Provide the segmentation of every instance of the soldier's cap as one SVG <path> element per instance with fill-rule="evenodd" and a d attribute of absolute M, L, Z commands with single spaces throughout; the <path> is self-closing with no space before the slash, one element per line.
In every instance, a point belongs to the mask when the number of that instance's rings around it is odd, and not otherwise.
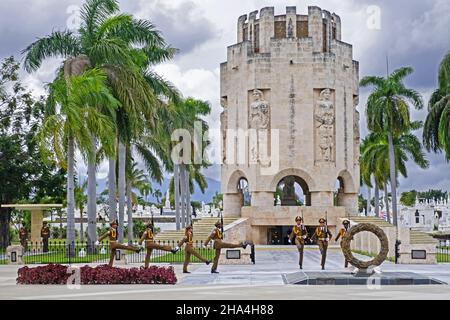
<path fill-rule="evenodd" d="M 186 228 L 186 230 L 193 229 L 193 225 L 191 224 L 187 226 L 186 226 L 185 230 Z"/>
<path fill-rule="evenodd" d="M 303 221 L 303 219 L 299 216 L 298 215 L 295 219 L 296 223 L 298 221 Z"/>
<path fill-rule="evenodd" d="M 342 223 L 345 224 L 343 225 L 350 224 L 350 221 L 346 219 L 345 220 L 344 219 Z"/>
<path fill-rule="evenodd" d="M 118 219 L 114 220 L 110 223 L 111 227 L 113 225 L 118 225 L 118 221 L 117 220 Z"/>
<path fill-rule="evenodd" d="M 148 228 L 153 227 L 153 223 L 150 221 L 151 222 L 147 222 L 145 226 L 147 227 L 145 228 Z"/>
<path fill-rule="evenodd" d="M 217 221 L 215 224 L 216 228 L 217 227 L 221 225 L 221 221 Z"/>
<path fill-rule="evenodd" d="M 325 223 L 326 221 L 326 219 L 322 218 L 320 218 L 319 221 L 319 223 Z"/>

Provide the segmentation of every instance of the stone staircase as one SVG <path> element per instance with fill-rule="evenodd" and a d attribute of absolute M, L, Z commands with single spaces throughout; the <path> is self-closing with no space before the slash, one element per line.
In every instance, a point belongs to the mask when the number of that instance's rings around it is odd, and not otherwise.
<path fill-rule="evenodd" d="M 434 238 L 426 233 L 418 231 L 412 230 L 410 232 L 410 243 L 413 244 L 433 244 L 438 245 L 438 240 Z"/>
<path fill-rule="evenodd" d="M 376 217 L 355 216 L 351 216 L 350 219 L 351 220 L 357 223 L 370 223 L 378 226 L 379 227 L 393 227 L 393 225 L 383 219 Z"/>
<path fill-rule="evenodd" d="M 207 238 L 214 227 L 215 222 L 220 219 L 216 217 L 210 218 L 212 217 L 204 217 L 202 218 L 194 219 L 194 236 L 193 241 L 203 241 Z M 158 241 L 163 241 L 170 242 L 174 241 L 177 242 L 184 237 L 184 229 L 179 231 L 164 231 L 156 235 L 155 239 Z M 224 223 L 224 227 L 239 219 L 237 218 L 228 218 L 226 217 L 223 219 Z"/>
<path fill-rule="evenodd" d="M 431 236 L 426 233 L 420 231 L 414 230 L 410 230 L 410 244 L 421 244 L 419 245 L 428 244 L 438 244 L 438 241 Z M 359 217 L 351 217 L 351 220 L 358 223 L 371 223 L 376 225 L 380 227 L 393 227 L 393 225 L 382 219 L 377 217 L 363 217 L 357 216 Z"/>

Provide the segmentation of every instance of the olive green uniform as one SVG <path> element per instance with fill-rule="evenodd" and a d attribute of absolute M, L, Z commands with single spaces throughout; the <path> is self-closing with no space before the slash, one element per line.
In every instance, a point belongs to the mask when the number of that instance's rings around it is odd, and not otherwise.
<path fill-rule="evenodd" d="M 121 249 L 126 250 L 138 252 L 140 251 L 139 247 L 138 247 L 131 245 L 124 245 L 119 243 L 118 241 L 118 237 L 117 228 L 111 227 L 108 232 L 104 233 L 98 240 L 100 242 L 104 240 L 105 238 L 109 237 L 110 243 L 110 255 L 109 266 L 112 267 L 117 249 Z"/>
<path fill-rule="evenodd" d="M 244 243 L 242 242 L 231 244 L 233 243 L 227 243 L 222 241 L 223 239 L 223 235 L 221 231 L 218 227 L 215 227 L 214 229 L 205 242 L 205 246 L 207 246 L 212 239 L 214 242 L 213 248 L 215 249 L 215 255 L 213 264 L 212 269 L 212 271 L 216 271 L 217 269 L 220 256 L 221 252 L 221 249 L 226 248 L 239 248 L 244 247 Z"/>
<path fill-rule="evenodd" d="M 144 268 L 148 268 L 150 262 L 150 258 L 153 250 L 171 251 L 173 250 L 171 246 L 165 245 L 161 245 L 155 242 L 154 237 L 153 229 L 151 228 L 147 228 L 140 239 L 139 244 L 142 244 L 143 241 L 145 241 L 146 255 Z"/>
<path fill-rule="evenodd" d="M 299 254 L 299 264 L 301 268 L 303 263 L 304 248 L 305 240 L 307 236 L 307 231 L 303 224 L 299 226 L 295 225 L 292 229 L 292 231 L 290 235 L 290 240 L 292 241 L 294 240 L 298 250 Z"/>
<path fill-rule="evenodd" d="M 329 231 L 327 227 L 319 227 L 321 226 L 317 227 L 314 234 L 313 239 L 317 239 L 318 246 L 322 256 L 321 261 L 321 265 L 323 269 L 324 269 L 326 261 L 327 250 L 328 246 L 328 236 L 331 240 L 332 236 L 332 235 L 330 231 Z"/>
<path fill-rule="evenodd" d="M 201 261 L 209 264 L 209 261 L 200 255 L 195 249 L 193 245 L 193 233 L 187 233 L 185 237 L 179 242 L 178 247 L 180 248 L 185 244 L 186 244 L 185 251 L 185 257 L 183 267 L 183 272 L 187 273 L 188 271 L 187 269 L 190 262 L 191 255 L 195 256 L 197 258 Z"/>
<path fill-rule="evenodd" d="M 346 235 L 348 231 L 349 230 L 345 228 L 341 228 L 335 240 L 336 241 L 340 240 L 339 239 L 339 238 L 343 239 Z M 346 269 L 348 266 L 348 262 L 345 258 L 345 263 L 344 265 Z M 342 239 L 340 243 L 341 249 L 342 247 Z"/>
<path fill-rule="evenodd" d="M 41 234 L 43 245 L 43 252 L 47 252 L 49 251 L 48 246 L 50 235 L 50 230 L 48 226 L 43 226 L 41 229 Z"/>

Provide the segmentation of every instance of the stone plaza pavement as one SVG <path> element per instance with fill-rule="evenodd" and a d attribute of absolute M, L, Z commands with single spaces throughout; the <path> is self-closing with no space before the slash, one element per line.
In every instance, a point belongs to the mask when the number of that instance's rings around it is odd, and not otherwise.
<path fill-rule="evenodd" d="M 190 268 L 191 274 L 182 274 L 180 265 L 174 266 L 178 279 L 178 284 L 173 286 L 167 285 L 129 285 L 83 286 L 79 289 L 70 289 L 65 286 L 24 286 L 15 284 L 17 266 L 0 266 L 0 299 L 166 299 L 221 300 L 236 299 L 240 300 L 257 299 L 273 300 L 278 299 L 450 299 L 450 285 L 385 286 L 378 288 L 373 288 L 366 286 L 332 286 L 328 285 L 318 286 L 286 285 L 283 281 L 282 274 L 298 272 L 298 255 L 295 247 L 277 247 L 257 246 L 256 251 L 256 265 L 219 265 L 220 274 L 211 274 L 208 266 L 200 264 L 192 264 Z M 385 263 L 382 267 L 382 271 L 404 271 L 420 273 L 450 284 L 450 264 L 428 265 L 396 265 L 392 263 Z M 316 247 L 309 247 L 305 249 L 304 264 L 304 271 L 320 271 L 320 254 Z M 342 254 L 338 247 L 329 249 L 327 263 L 327 271 L 339 272 L 344 271 Z M 140 265 L 129 265 L 129 267 L 136 267 Z"/>

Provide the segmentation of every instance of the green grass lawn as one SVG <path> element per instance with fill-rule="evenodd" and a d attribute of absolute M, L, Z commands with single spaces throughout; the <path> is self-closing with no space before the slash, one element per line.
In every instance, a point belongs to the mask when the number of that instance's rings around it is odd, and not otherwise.
<path fill-rule="evenodd" d="M 184 261 L 185 255 L 185 251 L 183 251 L 185 250 L 179 251 L 175 254 L 169 253 L 151 258 L 151 262 L 159 263 L 160 262 L 183 263 Z M 197 249 L 197 252 L 206 259 L 209 260 L 213 260 L 213 259 L 215 255 L 215 250 L 210 248 L 200 248 L 202 249 Z M 201 262 L 199 259 L 192 255 L 190 261 L 193 263 Z M 145 256 L 145 251 L 144 254 Z"/>
<path fill-rule="evenodd" d="M 77 263 L 103 262 L 106 263 L 109 261 L 109 253 L 105 254 L 88 255 L 84 257 L 78 257 L 78 256 L 70 258 L 65 256 L 63 252 L 56 254 L 48 253 L 26 256 L 24 258 L 24 264 L 43 264 L 58 263 L 58 264 Z"/>
<path fill-rule="evenodd" d="M 450 254 L 446 254 L 438 253 L 437 256 L 437 262 L 440 263 L 450 263 Z"/>

